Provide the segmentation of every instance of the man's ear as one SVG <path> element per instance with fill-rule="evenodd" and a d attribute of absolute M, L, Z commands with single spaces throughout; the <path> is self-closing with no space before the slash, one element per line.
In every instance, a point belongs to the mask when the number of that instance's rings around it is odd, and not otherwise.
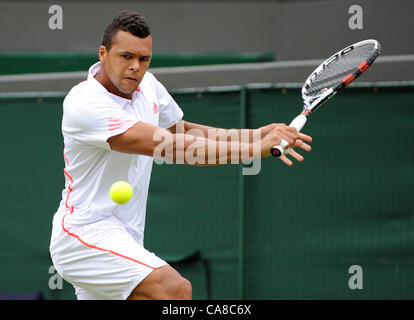
<path fill-rule="evenodd" d="M 104 62 L 105 59 L 107 54 L 107 50 L 105 46 L 101 45 L 99 49 L 99 60 L 102 62 L 100 63 Z"/>

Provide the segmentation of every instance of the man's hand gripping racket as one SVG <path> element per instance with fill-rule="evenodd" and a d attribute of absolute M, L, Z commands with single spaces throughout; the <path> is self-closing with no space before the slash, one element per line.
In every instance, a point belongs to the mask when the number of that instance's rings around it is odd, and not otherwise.
<path fill-rule="evenodd" d="M 347 47 L 341 50 L 326 60 L 314 70 L 305 82 L 302 88 L 302 95 L 304 106 L 301 114 L 294 118 L 289 126 L 296 128 L 299 133 L 306 123 L 308 118 L 316 109 L 333 96 L 348 85 L 369 68 L 381 51 L 381 46 L 377 40 L 365 40 Z M 271 148 L 271 154 L 276 157 L 289 153 L 288 142 L 283 139 L 280 144 Z"/>

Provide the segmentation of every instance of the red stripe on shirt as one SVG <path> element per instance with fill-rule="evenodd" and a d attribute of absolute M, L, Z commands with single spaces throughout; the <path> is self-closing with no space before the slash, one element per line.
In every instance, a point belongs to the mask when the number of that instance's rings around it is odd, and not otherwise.
<path fill-rule="evenodd" d="M 68 204 L 69 196 L 72 191 L 73 178 L 70 176 L 65 167 L 64 172 L 65 174 L 70 180 L 71 181 L 68 187 L 69 192 L 68 192 L 65 204 L 66 208 L 70 210 L 70 213 L 64 215 L 62 219 L 62 228 L 69 236 L 73 237 L 79 241 L 86 246 L 90 248 L 110 253 L 128 260 L 135 262 L 152 269 L 155 270 L 156 268 L 148 265 L 140 261 L 108 249 L 101 248 L 87 243 L 83 240 L 77 235 L 71 232 L 65 227 L 64 222 L 66 216 L 74 213 L 74 206 L 69 207 Z M 69 162 L 65 154 L 65 147 L 63 150 L 63 155 L 66 162 L 66 166 L 68 166 Z"/>

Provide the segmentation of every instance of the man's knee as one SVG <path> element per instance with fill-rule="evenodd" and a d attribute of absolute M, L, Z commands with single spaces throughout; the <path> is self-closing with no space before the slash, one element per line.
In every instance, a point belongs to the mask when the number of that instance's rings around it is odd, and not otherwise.
<path fill-rule="evenodd" d="M 192 298 L 192 287 L 190 282 L 177 273 L 176 275 L 170 275 L 165 277 L 161 280 L 159 284 L 162 292 L 160 295 L 162 299 L 177 300 L 188 300 Z"/>
<path fill-rule="evenodd" d="M 180 299 L 188 300 L 192 299 L 192 286 L 190 281 L 184 278 L 181 279 L 180 290 L 180 295 L 178 296 L 182 297 Z"/>
<path fill-rule="evenodd" d="M 171 300 L 187 300 L 192 299 L 192 287 L 191 282 L 184 278 L 175 270 L 169 266 L 166 266 L 154 271 L 136 287 L 129 298 L 130 299 L 147 299 L 164 300 L 162 299 Z"/>

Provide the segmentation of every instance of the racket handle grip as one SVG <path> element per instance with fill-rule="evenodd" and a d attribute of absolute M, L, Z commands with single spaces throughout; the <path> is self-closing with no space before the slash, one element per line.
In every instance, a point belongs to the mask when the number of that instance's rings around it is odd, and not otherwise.
<path fill-rule="evenodd" d="M 307 122 L 307 117 L 301 114 L 300 114 L 292 120 L 292 122 L 288 125 L 296 128 L 299 133 Z"/>
<path fill-rule="evenodd" d="M 286 140 L 282 139 L 281 143 L 277 146 L 273 146 L 271 149 L 270 153 L 275 157 L 279 157 L 283 154 L 288 154 L 290 150 L 290 149 L 285 150 L 285 148 L 288 144 Z M 294 127 L 296 128 L 298 132 L 300 132 L 304 126 L 307 120 L 307 117 L 301 114 L 294 118 L 292 122 L 291 122 L 289 126 Z"/>

